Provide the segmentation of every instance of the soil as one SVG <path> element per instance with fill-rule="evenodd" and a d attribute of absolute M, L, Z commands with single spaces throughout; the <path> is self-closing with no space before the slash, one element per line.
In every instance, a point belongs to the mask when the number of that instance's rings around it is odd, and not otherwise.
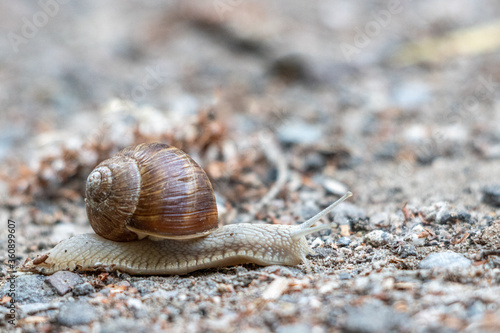
<path fill-rule="evenodd" d="M 54 0 L 29 3 L 11 2 L 0 4 L 1 39 L 0 108 L 0 217 L 6 227 L 0 230 L 0 330 L 27 332 L 425 332 L 500 332 L 500 78 L 498 34 L 500 5 L 492 1 L 315 1 L 250 2 L 215 0 L 204 4 L 195 1 L 147 2 L 92 1 L 73 3 Z M 208 269 L 181 276 L 133 276 L 120 272 L 59 272 L 50 276 L 16 272 L 17 267 L 73 235 L 92 231 L 85 212 L 85 181 L 92 168 L 124 147 L 143 142 L 164 142 L 185 150 L 205 169 L 214 186 L 221 224 L 242 223 L 296 224 L 302 222 L 350 190 L 355 195 L 323 220 L 333 227 L 306 237 L 316 254 L 308 257 L 309 263 L 290 267 L 246 265 Z"/>

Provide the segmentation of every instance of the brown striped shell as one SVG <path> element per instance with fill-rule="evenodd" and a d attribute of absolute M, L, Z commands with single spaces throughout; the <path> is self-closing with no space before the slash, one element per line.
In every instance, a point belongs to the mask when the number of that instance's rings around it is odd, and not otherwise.
<path fill-rule="evenodd" d="M 108 239 L 118 241 L 129 241 L 148 236 L 160 238 L 186 239 L 201 237 L 216 229 L 218 224 L 217 208 L 212 186 L 205 172 L 192 158 L 180 149 L 160 143 L 142 144 L 126 148 L 98 165 L 87 178 L 86 191 L 86 209 L 91 226 L 97 234 Z"/>

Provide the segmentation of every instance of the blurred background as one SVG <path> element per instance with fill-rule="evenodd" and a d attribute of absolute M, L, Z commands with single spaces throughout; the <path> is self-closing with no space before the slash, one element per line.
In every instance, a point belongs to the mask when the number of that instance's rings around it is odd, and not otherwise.
<path fill-rule="evenodd" d="M 483 148 L 499 137 L 497 103 L 499 7 L 495 1 L 360 1 L 278 1 L 272 3 L 216 0 L 203 4 L 193 1 L 106 2 L 88 1 L 9 2 L 1 5 L 1 85 L 0 94 L 2 122 L 0 156 L 6 158 L 12 147 L 25 147 L 34 137 L 54 131 L 67 131 L 75 135 L 87 135 L 89 126 L 98 127 L 103 121 L 100 110 L 113 99 L 127 100 L 139 107 L 149 106 L 164 113 L 194 114 L 203 109 L 212 108 L 221 113 L 228 112 L 227 123 L 240 131 L 253 131 L 265 125 L 274 125 L 282 140 L 309 144 L 330 142 L 339 135 L 360 154 L 368 149 L 387 156 L 399 146 L 428 139 L 442 142 L 431 143 L 429 149 L 445 149 L 436 153 L 460 154 L 477 146 Z M 432 160 L 430 152 L 419 159 Z M 446 140 L 451 140 L 449 147 L 440 147 Z M 436 39 L 438 43 L 426 43 L 430 39 Z"/>

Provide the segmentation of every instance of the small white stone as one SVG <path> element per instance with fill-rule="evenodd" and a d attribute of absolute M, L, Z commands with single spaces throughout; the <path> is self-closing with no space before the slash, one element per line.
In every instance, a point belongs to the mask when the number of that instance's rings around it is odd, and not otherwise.
<path fill-rule="evenodd" d="M 262 298 L 265 300 L 275 300 L 279 298 L 287 289 L 289 285 L 289 280 L 283 277 L 277 277 L 266 289 L 262 294 Z"/>
<path fill-rule="evenodd" d="M 319 247 L 323 247 L 324 243 L 319 237 L 317 238 L 312 242 L 311 247 L 314 248 Z"/>

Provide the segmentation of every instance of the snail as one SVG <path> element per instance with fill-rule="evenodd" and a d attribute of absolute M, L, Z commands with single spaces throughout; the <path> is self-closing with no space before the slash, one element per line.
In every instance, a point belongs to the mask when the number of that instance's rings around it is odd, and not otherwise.
<path fill-rule="evenodd" d="M 292 266 L 307 262 L 306 255 L 314 253 L 307 243 L 305 236 L 330 227 L 330 224 L 312 226 L 320 219 L 353 194 L 348 193 L 312 218 L 299 225 L 278 225 L 245 223 L 225 225 L 219 228 L 216 202 L 211 183 L 205 172 L 191 157 L 181 150 L 165 144 L 153 143 L 128 147 L 98 165 L 87 178 L 85 199 L 88 218 L 95 233 L 77 235 L 62 241 L 44 255 L 25 263 L 21 270 L 49 274 L 60 270 L 83 271 L 115 270 L 138 275 L 157 275 L 184 274 L 201 269 L 251 263 L 262 265 L 281 265 Z"/>

